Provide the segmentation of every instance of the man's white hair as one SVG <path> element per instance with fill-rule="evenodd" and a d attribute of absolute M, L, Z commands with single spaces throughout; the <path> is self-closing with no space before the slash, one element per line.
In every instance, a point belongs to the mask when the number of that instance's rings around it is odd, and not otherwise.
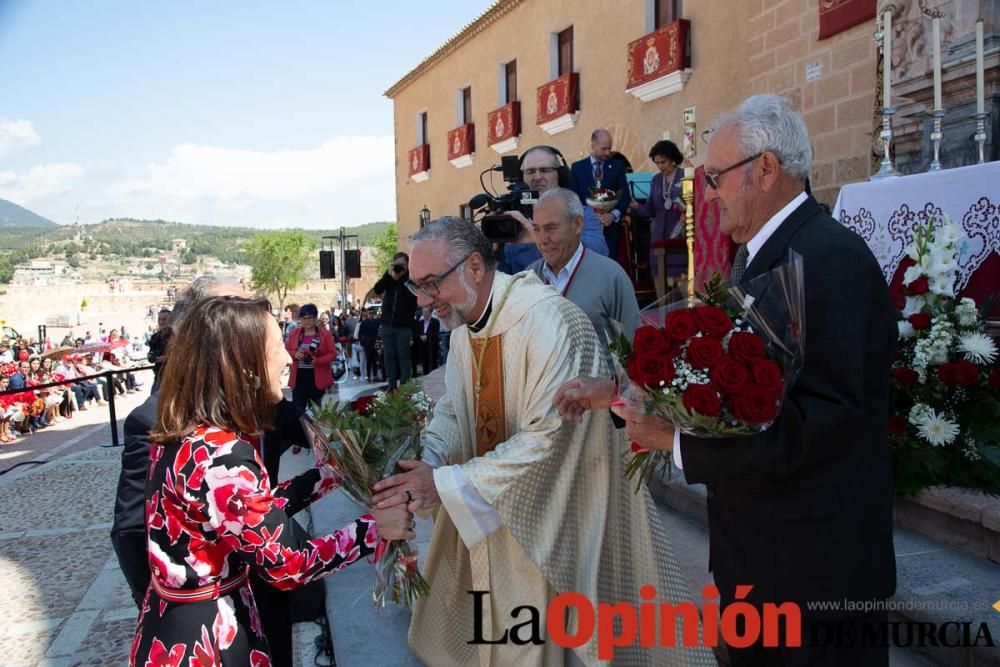
<path fill-rule="evenodd" d="M 784 172 L 795 179 L 804 181 L 810 174 L 812 152 L 807 127 L 799 114 L 794 111 L 784 97 L 771 94 L 749 96 L 736 110 L 721 117 L 715 125 L 716 129 L 733 124 L 738 126 L 741 147 L 746 157 L 769 151 L 776 155 Z"/>
<path fill-rule="evenodd" d="M 558 187 L 545 192 L 539 197 L 538 204 L 539 205 L 550 200 L 559 200 L 563 204 L 565 212 L 566 220 L 571 220 L 577 217 L 583 217 L 584 213 L 583 205 L 578 195 L 573 191 L 566 188 Z"/>

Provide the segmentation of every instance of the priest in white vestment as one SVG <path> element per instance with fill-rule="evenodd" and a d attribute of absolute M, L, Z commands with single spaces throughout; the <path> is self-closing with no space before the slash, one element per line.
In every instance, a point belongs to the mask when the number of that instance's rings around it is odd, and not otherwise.
<path fill-rule="evenodd" d="M 622 469 L 626 445 L 607 412 L 587 412 L 580 423 L 562 421 L 551 402 L 559 385 L 582 374 L 608 374 L 602 349 L 587 314 L 527 272 L 512 277 L 496 271 L 491 244 L 473 224 L 453 217 L 432 222 L 411 239 L 410 284 L 421 306 L 431 306 L 453 330 L 446 374 L 447 393 L 438 402 L 423 437 L 423 462 L 403 462 L 405 471 L 379 483 L 375 503 L 407 502 L 435 510 L 434 530 L 423 572 L 430 584 L 430 594 L 415 603 L 408 638 L 415 655 L 428 665 L 531 665 L 598 664 L 596 634 L 576 649 L 565 649 L 550 639 L 546 627 L 546 608 L 559 593 L 580 593 L 594 604 L 624 602 L 638 608 L 642 585 L 655 586 L 657 604 L 691 601 L 646 488 L 635 494 Z M 716 664 L 711 652 L 703 648 L 641 648 L 636 644 L 615 650 L 613 665 Z M 532 617 L 527 605 L 540 612 L 537 634 L 528 625 L 512 630 Z M 565 628 L 571 636 L 577 628 L 577 614 L 567 613 Z M 507 642 L 474 644 L 477 614 L 481 621 L 477 637 Z"/>

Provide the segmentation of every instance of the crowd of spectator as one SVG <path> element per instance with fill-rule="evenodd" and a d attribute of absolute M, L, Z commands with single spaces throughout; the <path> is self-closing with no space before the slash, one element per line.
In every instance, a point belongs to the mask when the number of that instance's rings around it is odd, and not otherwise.
<path fill-rule="evenodd" d="M 56 348 L 47 337 L 41 344 L 34 338 L 12 340 L 6 337 L 0 340 L 0 443 L 10 443 L 63 420 L 72 419 L 75 413 L 92 405 L 105 406 L 112 393 L 121 395 L 140 391 L 141 385 L 131 371 L 110 376 L 84 379 L 108 371 L 124 371 L 136 362 L 128 340 L 116 328 L 106 334 L 94 338 L 89 330 L 85 337 L 74 338 L 70 332 Z"/>

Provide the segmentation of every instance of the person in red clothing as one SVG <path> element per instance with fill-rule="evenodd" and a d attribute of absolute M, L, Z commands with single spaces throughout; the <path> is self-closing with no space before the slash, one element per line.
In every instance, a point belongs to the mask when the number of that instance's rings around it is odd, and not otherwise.
<path fill-rule="evenodd" d="M 285 348 L 293 358 L 288 385 L 293 391 L 293 403 L 302 410 L 306 409 L 311 402 L 320 403 L 325 392 L 334 382 L 330 364 L 337 356 L 335 344 L 332 335 L 328 329 L 317 325 L 318 310 L 315 304 L 307 303 L 298 312 L 300 325 L 291 331 L 285 343 Z"/>
<path fill-rule="evenodd" d="M 129 661 L 129 665 L 272 665 L 260 617 L 248 580 L 249 569 L 280 590 L 295 589 L 373 554 L 381 540 L 414 539 L 412 516 L 405 502 L 382 510 L 373 509 L 333 533 L 311 538 L 290 516 L 340 485 L 342 477 L 326 462 L 273 487 L 261 458 L 260 441 L 274 420 L 274 404 L 282 399 L 281 374 L 290 361 L 267 299 L 212 295 L 194 304 L 180 321 L 161 376 L 145 494 L 146 537 L 151 578 L 141 609 Z"/>

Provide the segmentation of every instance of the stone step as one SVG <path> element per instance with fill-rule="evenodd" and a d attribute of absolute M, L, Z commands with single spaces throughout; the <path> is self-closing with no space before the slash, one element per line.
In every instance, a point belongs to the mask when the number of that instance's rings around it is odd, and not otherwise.
<path fill-rule="evenodd" d="M 971 623 L 973 644 L 981 623 L 987 623 L 994 643 L 1000 642 L 1000 614 L 991 607 L 1000 597 L 1000 567 L 987 559 L 903 526 L 897 521 L 894 533 L 897 569 L 897 593 L 889 602 L 891 622 L 932 623 L 939 627 L 945 623 Z M 707 530 L 706 490 L 704 484 L 689 485 L 684 481 L 682 472 L 674 468 L 668 480 L 651 480 L 650 489 L 656 502 L 671 511 L 664 515 L 668 521 L 670 512 L 683 517 Z M 928 640 L 925 646 L 912 646 L 892 651 L 892 664 L 913 664 L 913 660 L 928 660 L 933 664 L 960 667 L 971 665 L 1000 665 L 1000 649 L 986 646 L 966 647 L 953 647 L 932 646 Z M 687 530 L 684 541 L 691 542 L 691 533 Z M 906 633 L 905 629 L 900 637 L 905 644 Z M 707 563 L 707 531 L 705 550 Z M 918 635 L 913 632 L 914 645 Z"/>

